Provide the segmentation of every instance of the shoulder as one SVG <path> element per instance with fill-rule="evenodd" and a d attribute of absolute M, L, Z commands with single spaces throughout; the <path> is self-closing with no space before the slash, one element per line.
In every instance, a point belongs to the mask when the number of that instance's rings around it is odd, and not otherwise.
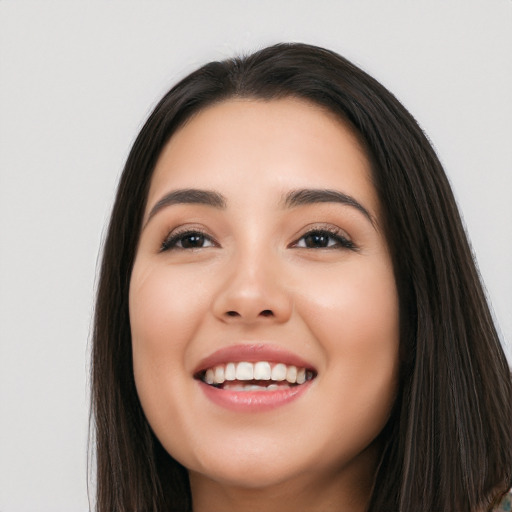
<path fill-rule="evenodd" d="M 495 508 L 494 508 L 492 512 L 512 512 L 512 490 L 505 495 L 499 505 Z"/>

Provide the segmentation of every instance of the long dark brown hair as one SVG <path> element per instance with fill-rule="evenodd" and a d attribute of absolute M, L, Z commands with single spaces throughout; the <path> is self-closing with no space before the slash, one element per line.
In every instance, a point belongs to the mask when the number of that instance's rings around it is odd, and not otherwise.
<path fill-rule="evenodd" d="M 245 57 L 207 64 L 178 83 L 158 103 L 134 143 L 121 178 L 103 250 L 93 330 L 92 413 L 96 448 L 97 512 L 191 511 L 192 507 L 187 471 L 162 448 L 143 414 L 134 383 L 128 303 L 129 284 L 151 177 L 161 150 L 175 131 L 195 113 L 225 99 L 239 97 L 266 100 L 295 96 L 326 108 L 348 123 L 361 139 L 372 167 L 372 178 L 381 203 L 386 238 L 391 252 L 400 301 L 401 340 L 400 390 L 391 417 L 382 434 L 383 449 L 368 510 L 372 512 L 450 512 L 487 510 L 512 484 L 512 390 L 510 372 L 492 319 L 451 189 L 438 158 L 418 124 L 396 98 L 373 78 L 334 52 L 303 44 L 279 44 Z"/>

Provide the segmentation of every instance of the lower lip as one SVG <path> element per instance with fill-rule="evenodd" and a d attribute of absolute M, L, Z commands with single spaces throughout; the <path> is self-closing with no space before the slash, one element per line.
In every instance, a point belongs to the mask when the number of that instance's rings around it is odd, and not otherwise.
<path fill-rule="evenodd" d="M 238 412 L 261 412 L 271 410 L 289 403 L 297 399 L 307 391 L 312 381 L 293 387 L 268 391 L 238 391 L 226 390 L 209 385 L 201 381 L 198 381 L 202 390 L 211 401 L 220 406 Z"/>

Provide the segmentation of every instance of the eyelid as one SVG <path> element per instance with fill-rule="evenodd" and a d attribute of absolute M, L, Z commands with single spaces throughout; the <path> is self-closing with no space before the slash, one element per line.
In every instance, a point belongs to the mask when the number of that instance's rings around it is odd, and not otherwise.
<path fill-rule="evenodd" d="M 357 250 L 358 248 L 354 243 L 346 231 L 337 226 L 330 224 L 312 224 L 305 227 L 301 230 L 300 235 L 294 237 L 294 241 L 288 245 L 289 248 L 308 249 L 327 249 L 331 250 L 338 249 L 344 249 Z M 190 250 L 221 246 L 204 226 L 191 224 L 179 226 L 171 229 L 163 239 L 158 252 L 165 252 L 173 249 L 180 250 Z M 314 233 L 326 234 L 338 243 L 325 247 L 318 247 L 314 248 L 310 247 L 298 246 L 298 243 L 307 236 Z M 212 244 L 206 247 L 188 248 L 181 247 L 175 244 L 179 239 L 188 235 L 197 234 L 202 236 Z"/>
<path fill-rule="evenodd" d="M 338 245 L 330 246 L 321 249 L 327 249 L 331 250 L 336 249 L 344 249 L 357 250 L 358 248 L 346 232 L 346 231 L 337 226 L 330 224 L 314 224 L 305 227 L 299 236 L 295 237 L 294 241 L 288 246 L 292 248 L 307 249 L 313 249 L 306 247 L 299 247 L 297 243 L 311 233 L 323 233 L 327 234 L 338 241 Z"/>
<path fill-rule="evenodd" d="M 218 243 L 215 239 L 203 226 L 191 225 L 184 225 L 171 229 L 163 239 L 158 252 L 164 252 L 172 249 L 185 250 L 194 250 L 180 247 L 175 245 L 178 240 L 188 234 L 198 234 L 202 236 L 207 240 L 211 242 L 213 247 L 219 247 Z"/>

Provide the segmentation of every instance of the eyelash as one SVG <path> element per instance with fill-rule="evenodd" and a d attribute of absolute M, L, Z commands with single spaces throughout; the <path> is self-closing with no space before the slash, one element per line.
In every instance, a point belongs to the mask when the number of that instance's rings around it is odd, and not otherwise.
<path fill-rule="evenodd" d="M 291 247 L 310 249 L 345 249 L 356 250 L 356 246 L 351 240 L 346 237 L 340 229 L 332 227 L 327 228 L 325 227 L 320 227 L 316 228 L 313 228 L 302 234 L 299 239 L 291 244 Z M 299 242 L 311 236 L 326 237 L 329 239 L 334 240 L 335 243 L 324 247 L 316 247 L 298 246 Z"/>
<path fill-rule="evenodd" d="M 309 230 L 289 246 L 293 248 L 314 249 L 346 249 L 355 250 L 357 249 L 354 243 L 342 234 L 341 230 L 334 228 L 314 228 Z M 201 230 L 195 229 L 188 229 L 178 232 L 169 234 L 167 238 L 161 243 L 160 252 L 175 250 L 182 250 L 201 249 L 205 246 L 197 247 L 184 247 L 177 244 L 183 244 L 183 240 L 189 237 L 189 239 L 194 236 L 199 237 L 206 241 L 210 242 L 212 247 L 218 247 L 218 244 L 211 237 Z M 324 237 L 335 241 L 334 245 L 329 243 L 326 247 L 308 247 L 307 245 L 299 246 L 299 242 L 309 236 Z"/>
<path fill-rule="evenodd" d="M 179 246 L 178 243 L 182 243 L 185 238 L 194 236 L 201 237 L 208 241 L 212 243 L 212 246 L 218 246 L 214 240 L 208 235 L 204 232 L 198 229 L 184 229 L 183 231 L 179 231 L 175 233 L 171 233 L 166 237 L 162 243 L 160 248 L 160 252 L 163 252 L 171 250 L 179 250 L 202 249 L 203 247 L 188 247 Z"/>

